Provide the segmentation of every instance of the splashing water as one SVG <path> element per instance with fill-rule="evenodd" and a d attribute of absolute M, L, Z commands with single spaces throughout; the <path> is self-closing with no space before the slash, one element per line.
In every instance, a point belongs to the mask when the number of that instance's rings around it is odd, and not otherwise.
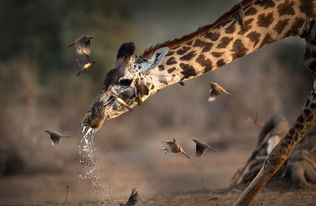
<path fill-rule="evenodd" d="M 94 139 L 96 133 L 97 133 L 98 129 L 83 127 L 82 134 L 83 132 L 83 136 L 80 143 L 79 147 L 80 163 L 82 163 L 84 167 L 84 173 L 79 175 L 80 178 L 90 180 L 93 190 L 94 188 L 93 193 L 97 195 L 98 197 L 98 205 L 103 205 L 104 201 L 109 200 L 111 200 L 110 195 L 110 193 L 112 193 L 113 188 L 111 188 L 105 189 L 103 185 L 100 182 L 100 174 L 98 174 L 98 170 L 99 168 L 96 159 L 95 154 L 96 148 L 95 150 Z"/>
<path fill-rule="evenodd" d="M 94 137 L 98 129 L 94 129 L 90 127 L 85 131 L 86 127 L 83 127 L 83 137 L 81 140 L 79 147 L 80 163 L 84 164 L 84 174 L 80 174 L 79 177 L 90 180 L 93 188 L 96 189 L 100 188 L 99 181 L 98 183 L 97 169 L 98 167 L 95 155 Z"/>

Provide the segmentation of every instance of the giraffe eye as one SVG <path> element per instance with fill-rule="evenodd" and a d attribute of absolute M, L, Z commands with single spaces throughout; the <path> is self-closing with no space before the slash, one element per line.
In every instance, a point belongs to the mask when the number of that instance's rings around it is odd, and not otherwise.
<path fill-rule="evenodd" d="M 119 81 L 120 85 L 125 86 L 130 86 L 132 82 L 132 80 L 130 79 L 120 79 Z"/>

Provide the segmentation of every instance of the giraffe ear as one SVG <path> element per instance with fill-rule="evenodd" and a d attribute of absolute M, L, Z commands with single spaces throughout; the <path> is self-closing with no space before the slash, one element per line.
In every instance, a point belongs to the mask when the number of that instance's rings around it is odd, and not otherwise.
<path fill-rule="evenodd" d="M 168 47 L 158 48 L 154 53 L 153 56 L 147 59 L 139 59 L 139 66 L 141 67 L 138 67 L 142 73 L 145 73 L 152 69 L 153 69 L 159 65 L 164 58 L 167 53 L 168 53 L 169 49 Z"/>

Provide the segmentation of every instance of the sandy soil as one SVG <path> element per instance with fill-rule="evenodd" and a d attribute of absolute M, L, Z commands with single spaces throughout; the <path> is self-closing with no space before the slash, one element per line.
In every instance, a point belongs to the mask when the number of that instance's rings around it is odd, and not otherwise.
<path fill-rule="evenodd" d="M 241 193 L 241 188 L 239 189 L 234 189 L 230 191 L 223 192 L 219 191 L 199 191 L 187 193 L 179 194 L 171 196 L 156 196 L 148 198 L 141 198 L 138 205 L 155 206 L 203 206 L 207 205 L 218 206 L 229 206 L 233 204 Z M 262 193 L 258 195 L 257 199 L 250 205 L 255 206 L 269 206 L 278 205 L 305 206 L 316 206 L 316 188 L 315 184 L 312 188 L 299 190 L 289 187 L 289 185 L 284 183 L 273 183 L 266 188 Z M 109 200 L 101 202 L 94 201 L 74 202 L 66 202 L 60 203 L 54 202 L 43 204 L 38 204 L 45 206 L 87 206 L 110 205 L 119 205 L 119 202 L 125 202 L 121 199 L 116 199 L 114 200 Z"/>
<path fill-rule="evenodd" d="M 159 149 L 161 147 L 160 140 L 147 146 L 143 146 L 139 149 L 102 154 L 97 152 L 98 169 L 97 174 L 101 189 L 93 189 L 89 180 L 79 178 L 83 168 L 77 159 L 69 163 L 63 161 L 62 170 L 51 168 L 36 173 L 19 175 L 0 179 L 0 206 L 15 205 L 30 205 L 87 206 L 106 205 L 113 206 L 126 201 L 133 186 L 139 191 L 140 197 L 139 205 L 154 206 L 174 206 L 225 205 L 232 205 L 241 193 L 242 187 L 225 192 L 219 188 L 225 188 L 233 175 L 247 159 L 251 150 L 249 139 L 246 143 L 239 139 L 236 145 L 232 139 L 229 144 L 236 146 L 224 148 L 215 153 L 207 153 L 201 158 L 195 158 L 189 143 L 183 142 L 185 147 L 193 159 L 189 160 L 180 155 L 167 156 L 162 154 Z M 303 206 L 316 205 L 316 185 L 309 189 L 301 190 L 294 189 L 289 181 L 280 183 L 273 183 L 264 189 L 252 206 L 292 205 Z M 67 184 L 70 187 L 68 201 L 64 203 Z M 221 148 L 218 144 L 215 148 Z M 61 147 L 56 149 L 65 150 Z"/>

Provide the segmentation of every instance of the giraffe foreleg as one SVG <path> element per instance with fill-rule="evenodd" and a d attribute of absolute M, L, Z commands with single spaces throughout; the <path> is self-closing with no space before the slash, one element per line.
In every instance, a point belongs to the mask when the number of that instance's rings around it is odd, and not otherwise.
<path fill-rule="evenodd" d="M 249 205 L 258 193 L 272 177 L 282 166 L 301 139 L 308 133 L 315 124 L 314 118 L 316 113 L 316 81 L 314 81 L 313 88 L 310 95 L 301 112 L 295 123 L 288 132 L 286 136 L 280 140 L 280 141 L 267 157 L 261 169 L 257 175 L 247 187 L 236 202 L 235 202 L 234 206 L 244 206 Z"/>

